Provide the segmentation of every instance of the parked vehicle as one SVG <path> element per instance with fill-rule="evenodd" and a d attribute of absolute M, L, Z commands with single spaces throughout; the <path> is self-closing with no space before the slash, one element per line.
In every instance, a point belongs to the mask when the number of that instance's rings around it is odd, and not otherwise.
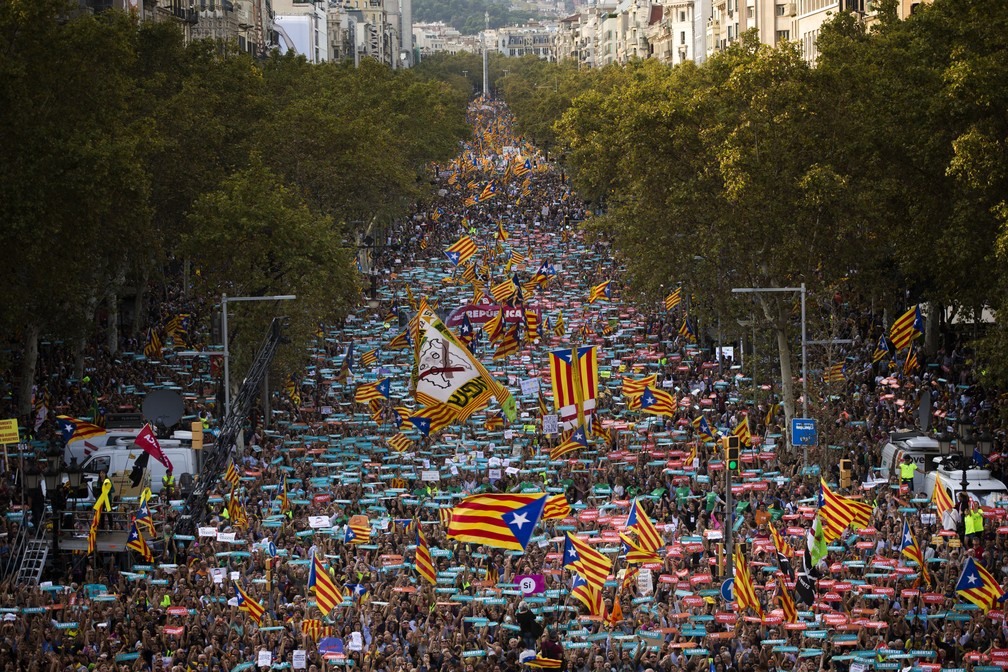
<path fill-rule="evenodd" d="M 903 462 L 904 456 L 909 455 L 917 467 L 914 478 L 913 489 L 917 492 L 924 492 L 926 488 L 926 475 L 935 468 L 934 459 L 941 456 L 941 450 L 939 442 L 935 439 L 917 430 L 908 430 L 890 433 L 890 439 L 883 448 L 881 466 L 881 477 L 887 480 L 894 474 L 899 475 L 899 465 Z"/>

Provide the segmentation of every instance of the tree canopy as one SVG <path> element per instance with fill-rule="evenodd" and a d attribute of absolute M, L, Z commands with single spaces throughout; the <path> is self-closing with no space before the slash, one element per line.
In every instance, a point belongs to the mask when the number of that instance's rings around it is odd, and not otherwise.
<path fill-rule="evenodd" d="M 151 281 L 183 262 L 201 278 L 194 289 L 212 299 L 222 291 L 297 293 L 298 300 L 283 310 L 291 319 L 289 352 L 302 356 L 321 319 L 339 320 L 358 300 L 360 283 L 354 264 L 359 228 L 381 226 L 429 196 L 428 166 L 452 157 L 465 133 L 465 91 L 408 70 L 392 71 L 376 63 L 310 65 L 302 57 L 274 55 L 262 62 L 218 42 L 185 43 L 178 27 L 162 23 L 138 25 L 124 13 L 81 14 L 62 0 L 13 0 L 0 6 L 0 32 L 10 37 L 0 55 L 2 123 L 0 214 L 5 223 L 0 240 L 18 255 L 0 270 L 6 291 L 0 317 L 9 336 L 25 354 L 18 400 L 19 412 L 26 413 L 39 337 L 80 343 L 100 331 L 96 313 L 101 306 L 114 310 L 121 296 L 136 296 L 141 319 L 144 291 Z M 235 343 L 236 355 L 258 344 L 267 318 L 250 309 L 232 320 L 237 330 L 248 325 L 249 340 Z M 133 324 L 137 336 L 145 325 L 140 318 Z M 195 317 L 209 325 L 210 314 Z"/>
<path fill-rule="evenodd" d="M 831 297 L 839 289 L 862 296 L 889 310 L 889 320 L 916 302 L 929 302 L 934 315 L 964 314 L 1004 306 L 1008 247 L 1005 199 L 1008 169 L 1006 100 L 1008 64 L 998 56 L 1001 30 L 1008 22 L 1008 7 L 971 0 L 937 0 L 903 21 L 897 20 L 892 2 L 882 4 L 878 24 L 868 28 L 847 13 L 836 16 L 821 32 L 816 66 L 804 63 L 795 43 L 769 48 L 750 33 L 700 66 L 689 63 L 671 67 L 648 61 L 588 72 L 552 65 L 517 65 L 512 70 L 535 73 L 502 86 L 523 130 L 542 142 L 557 142 L 576 191 L 605 212 L 591 223 L 594 231 L 614 240 L 633 289 L 651 301 L 682 282 L 692 315 L 711 325 L 721 317 L 727 336 L 740 331 L 735 319 L 748 315 L 752 305 L 731 294 L 732 287 L 786 287 L 805 283 L 813 297 Z M 759 315 L 777 333 L 784 384 L 789 386 L 796 326 L 794 294 L 759 296 Z M 1000 325 L 983 350 L 990 374 L 1006 379 L 1008 352 Z M 789 418 L 795 395 L 784 389 Z M 541 84 L 552 76 L 557 83 L 553 93 Z"/>

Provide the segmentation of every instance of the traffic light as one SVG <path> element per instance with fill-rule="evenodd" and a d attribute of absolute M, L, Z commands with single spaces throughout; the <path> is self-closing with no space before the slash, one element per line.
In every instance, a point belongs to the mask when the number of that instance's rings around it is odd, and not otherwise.
<path fill-rule="evenodd" d="M 732 435 L 724 438 L 726 468 L 730 471 L 739 471 L 740 444 L 739 437 Z"/>

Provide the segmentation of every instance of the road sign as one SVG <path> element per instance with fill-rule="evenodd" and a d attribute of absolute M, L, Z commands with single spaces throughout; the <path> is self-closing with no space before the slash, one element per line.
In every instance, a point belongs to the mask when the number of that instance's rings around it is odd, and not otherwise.
<path fill-rule="evenodd" d="M 722 583 L 720 590 L 721 597 L 726 601 L 730 602 L 734 601 L 733 588 L 735 579 L 729 578 Z"/>
<path fill-rule="evenodd" d="M 816 446 L 818 438 L 817 431 L 817 422 L 815 419 L 803 418 L 792 418 L 791 437 L 792 445 L 799 446 Z"/>

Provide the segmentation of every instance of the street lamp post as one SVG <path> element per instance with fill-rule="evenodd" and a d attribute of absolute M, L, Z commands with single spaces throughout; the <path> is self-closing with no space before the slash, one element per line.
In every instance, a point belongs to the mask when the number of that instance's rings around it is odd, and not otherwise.
<path fill-rule="evenodd" d="M 227 303 L 232 302 L 271 301 L 292 300 L 296 299 L 296 295 L 258 296 L 249 296 L 229 297 L 225 294 L 222 294 L 221 302 L 222 310 L 222 321 L 221 325 L 222 329 L 223 343 L 225 398 L 225 404 L 224 415 L 228 412 L 230 405 L 229 349 L 228 324 L 228 320 Z"/>
<path fill-rule="evenodd" d="M 806 314 L 806 286 L 804 282 L 798 287 L 785 287 L 779 288 L 775 287 L 761 288 L 733 288 L 732 293 L 742 294 L 777 293 L 791 293 L 798 292 L 801 296 L 801 328 L 802 372 L 802 402 L 803 416 L 808 418 L 807 359 Z M 807 466 L 807 446 L 803 446 L 803 467 Z"/>

